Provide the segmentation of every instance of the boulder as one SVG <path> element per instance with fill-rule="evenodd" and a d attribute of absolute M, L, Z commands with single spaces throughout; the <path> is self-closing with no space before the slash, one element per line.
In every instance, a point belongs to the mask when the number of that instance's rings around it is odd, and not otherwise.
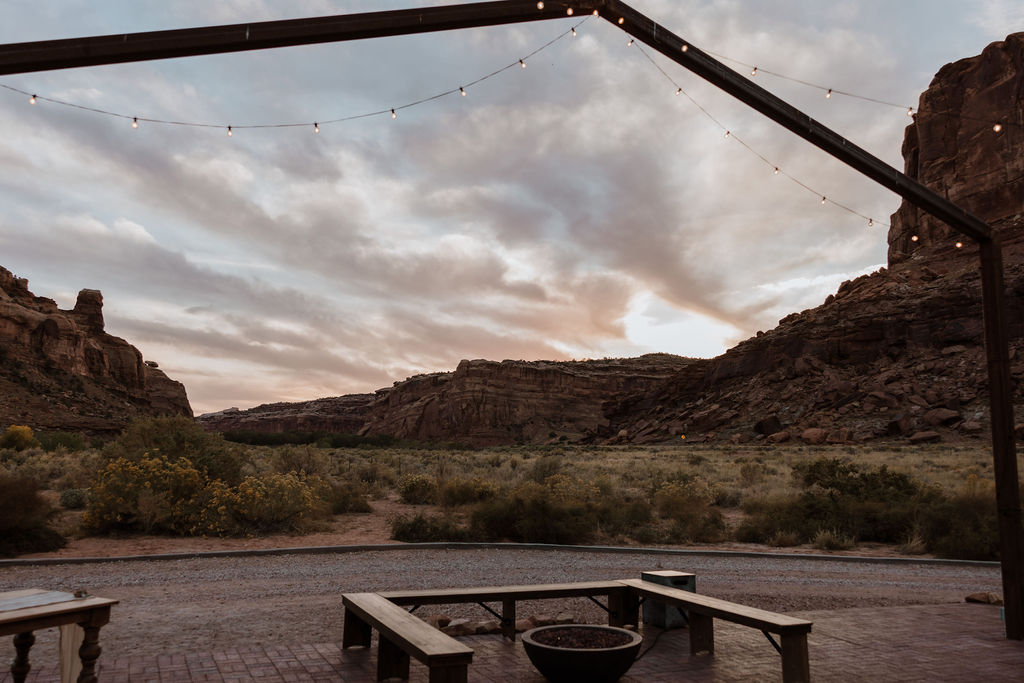
<path fill-rule="evenodd" d="M 824 429 L 818 428 L 808 428 L 803 431 L 800 436 L 801 440 L 808 444 L 824 444 L 829 433 Z"/>
<path fill-rule="evenodd" d="M 911 444 L 916 444 L 936 442 L 941 441 L 941 435 L 937 432 L 928 430 L 926 431 L 919 431 L 910 436 L 909 440 Z"/>
<path fill-rule="evenodd" d="M 924 423 L 931 426 L 949 425 L 960 420 L 962 416 L 957 411 L 946 408 L 936 408 L 926 412 L 922 417 Z"/>
<path fill-rule="evenodd" d="M 767 439 L 770 443 L 781 443 L 788 442 L 791 438 L 791 434 L 787 431 L 781 431 L 775 433 L 768 436 Z"/>

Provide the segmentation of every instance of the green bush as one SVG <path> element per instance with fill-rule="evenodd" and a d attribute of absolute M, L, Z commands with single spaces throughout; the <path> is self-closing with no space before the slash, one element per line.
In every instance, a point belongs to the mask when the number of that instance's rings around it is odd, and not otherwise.
<path fill-rule="evenodd" d="M 323 476 L 327 474 L 330 466 L 330 459 L 318 449 L 310 446 L 288 446 L 275 449 L 270 459 L 270 464 L 273 471 L 282 474 L 291 472 L 302 474 Z"/>
<path fill-rule="evenodd" d="M 423 474 L 404 475 L 399 482 L 398 489 L 401 500 L 405 503 L 415 505 L 436 503 L 438 495 L 438 487 L 434 478 Z"/>
<path fill-rule="evenodd" d="M 835 530 L 827 529 L 820 529 L 815 535 L 812 541 L 812 546 L 820 550 L 830 551 L 841 550 L 847 550 L 853 548 L 856 544 L 854 539 Z"/>
<path fill-rule="evenodd" d="M 71 509 L 75 510 L 85 508 L 88 498 L 88 490 L 80 488 L 70 488 L 61 492 L 60 497 L 60 505 L 66 509 Z"/>
<path fill-rule="evenodd" d="M 470 504 L 494 498 L 498 493 L 498 487 L 492 482 L 475 477 L 470 478 L 464 477 L 455 477 L 446 481 L 439 487 L 438 496 L 440 503 L 444 506 L 449 507 Z"/>
<path fill-rule="evenodd" d="M 514 542 L 563 544 L 579 544 L 589 542 L 597 530 L 597 516 L 582 502 L 564 499 L 550 489 L 532 482 L 518 488 L 505 497 L 484 502 L 478 505 L 471 514 L 470 529 L 473 537 L 485 540 L 506 540 Z"/>
<path fill-rule="evenodd" d="M 0 556 L 11 556 L 25 553 L 50 551 L 65 546 L 66 540 L 48 524 L 53 512 L 51 506 L 42 498 L 36 485 L 33 481 L 0 472 Z"/>
<path fill-rule="evenodd" d="M 391 538 L 398 541 L 414 543 L 423 542 L 463 541 L 468 538 L 467 533 L 451 520 L 445 517 L 437 516 L 428 516 L 421 513 L 412 516 L 400 515 L 391 520 Z"/>
<path fill-rule="evenodd" d="M 984 489 L 978 486 L 975 475 L 970 475 L 962 492 L 929 507 L 922 516 L 920 528 L 921 537 L 929 550 L 938 556 L 954 559 L 999 560 L 999 536 L 996 501 L 994 493 L 990 488 Z"/>
<path fill-rule="evenodd" d="M 22 451 L 31 448 L 40 448 L 40 443 L 35 437 L 31 428 L 27 426 L 17 425 L 11 425 L 0 438 L 0 449 L 9 449 L 17 451 Z"/>
<path fill-rule="evenodd" d="M 78 452 L 87 449 L 89 446 L 84 437 L 80 434 L 72 432 L 52 431 L 46 431 L 35 434 L 43 449 L 49 452 L 62 448 L 70 452 Z"/>
<path fill-rule="evenodd" d="M 364 488 L 359 481 L 333 482 L 327 495 L 327 501 L 333 514 L 354 513 L 368 513 L 373 511 L 367 500 Z"/>
<path fill-rule="evenodd" d="M 181 416 L 169 417 L 141 418 L 132 422 L 118 438 L 108 443 L 103 449 L 103 455 L 109 462 L 122 458 L 132 461 L 138 461 L 145 457 L 185 458 L 197 469 L 210 478 L 222 480 L 233 486 L 241 481 L 245 456 L 238 448 L 226 442 L 221 435 L 207 432 L 189 418 Z"/>

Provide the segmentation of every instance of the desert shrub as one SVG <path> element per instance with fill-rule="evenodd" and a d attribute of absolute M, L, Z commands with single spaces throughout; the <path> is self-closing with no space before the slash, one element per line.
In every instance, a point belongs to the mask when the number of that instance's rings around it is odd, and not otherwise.
<path fill-rule="evenodd" d="M 991 488 L 978 486 L 975 475 L 970 475 L 962 491 L 929 507 L 922 515 L 920 533 L 929 550 L 938 556 L 953 559 L 994 560 L 999 559 L 999 535 L 995 495 Z"/>
<path fill-rule="evenodd" d="M 391 538 L 398 541 L 414 543 L 422 542 L 461 541 L 466 540 L 468 534 L 449 518 L 440 516 L 428 516 L 421 513 L 409 516 L 400 515 L 391 520 Z"/>
<path fill-rule="evenodd" d="M 885 465 L 875 468 L 863 468 L 843 459 L 823 458 L 795 464 L 793 470 L 794 482 L 804 490 L 796 494 L 749 500 L 743 506 L 747 516 L 736 530 L 737 541 L 766 542 L 780 532 L 795 534 L 803 542 L 812 542 L 821 531 L 830 531 L 854 541 L 900 542 L 914 527 L 920 514 L 943 497 L 938 491 L 924 486 L 908 475 L 889 470 Z"/>
<path fill-rule="evenodd" d="M 474 537 L 489 540 L 561 544 L 576 544 L 589 542 L 597 529 L 597 519 L 583 502 L 562 500 L 548 488 L 530 481 L 514 490 L 507 496 L 480 503 L 471 513 L 470 528 Z"/>
<path fill-rule="evenodd" d="M 60 448 L 72 452 L 82 451 L 88 448 L 88 444 L 85 438 L 80 434 L 74 432 L 52 431 L 44 431 L 36 434 L 36 437 L 44 450 L 48 451 L 54 451 Z"/>
<path fill-rule="evenodd" d="M 288 446 L 275 449 L 270 458 L 270 466 L 273 471 L 280 474 L 285 474 L 291 472 L 302 474 L 323 476 L 327 474 L 330 466 L 330 460 L 323 452 L 316 448 L 309 446 Z"/>
<path fill-rule="evenodd" d="M 63 508 L 76 510 L 85 508 L 88 497 L 88 490 L 81 488 L 70 488 L 62 491 L 59 498 L 60 504 Z"/>
<path fill-rule="evenodd" d="M 446 481 L 439 487 L 438 498 L 440 503 L 444 506 L 449 507 L 474 503 L 494 498 L 498 493 L 498 486 L 490 481 L 484 480 L 478 477 L 454 477 Z"/>
<path fill-rule="evenodd" d="M 819 529 L 812 540 L 812 544 L 815 548 L 828 551 L 843 550 L 847 550 L 853 548 L 856 544 L 854 539 L 835 530 L 831 529 Z"/>
<path fill-rule="evenodd" d="M 364 486 L 358 481 L 331 482 L 327 496 L 327 502 L 333 514 L 354 513 L 370 513 L 372 509 L 367 500 Z"/>
<path fill-rule="evenodd" d="M 766 468 L 763 463 L 751 462 L 745 462 L 740 467 L 739 472 L 740 484 L 745 487 L 750 487 L 763 482 L 766 476 Z"/>
<path fill-rule="evenodd" d="M 208 481 L 185 457 L 172 461 L 165 457 L 143 457 L 136 462 L 122 457 L 109 462 L 99 474 L 92 487 L 88 508 L 82 520 L 83 529 L 94 534 L 116 531 L 140 531 L 148 533 L 166 533 L 184 535 L 210 533 L 221 533 L 227 530 L 202 528 L 200 522 L 202 507 L 200 500 Z"/>
<path fill-rule="evenodd" d="M 546 455 L 534 461 L 527 476 L 531 480 L 538 483 L 542 483 L 549 478 L 559 473 L 562 467 L 562 458 L 554 455 Z"/>
<path fill-rule="evenodd" d="M 695 508 L 706 508 L 713 499 L 713 492 L 707 482 L 699 478 L 692 478 L 686 481 L 675 480 L 664 482 L 654 494 L 654 503 L 659 515 L 664 518 L 676 518 L 687 515 Z"/>
<path fill-rule="evenodd" d="M 354 472 L 358 479 L 372 487 L 377 488 L 382 488 L 392 486 L 396 483 L 397 477 L 394 469 L 378 460 L 372 458 L 355 467 Z"/>
<path fill-rule="evenodd" d="M 226 495 L 223 499 L 227 505 L 230 516 L 240 529 L 247 532 L 263 532 L 301 530 L 316 513 L 318 500 L 313 490 L 317 482 L 308 482 L 294 472 L 284 474 L 272 473 L 247 477 L 239 485 L 232 498 Z"/>
<path fill-rule="evenodd" d="M 31 448 L 40 448 L 40 443 L 33 434 L 33 430 L 30 427 L 21 425 L 10 425 L 0 439 L 0 449 L 9 449 L 17 451 L 21 451 Z"/>
<path fill-rule="evenodd" d="M 411 474 L 402 477 L 398 485 L 398 491 L 402 502 L 415 505 L 424 504 L 431 504 L 437 501 L 438 493 L 438 487 L 434 478 L 423 474 Z"/>
<path fill-rule="evenodd" d="M 49 551 L 62 547 L 67 542 L 60 534 L 50 527 L 48 523 L 53 511 L 50 505 L 42 498 L 35 483 L 30 480 L 0 473 L 0 556 L 11 556 L 24 553 Z"/>
<path fill-rule="evenodd" d="M 767 540 L 768 545 L 775 547 L 791 547 L 800 545 L 801 541 L 800 537 L 796 533 L 789 531 L 778 531 Z"/>
<path fill-rule="evenodd" d="M 103 449 L 103 455 L 109 462 L 121 458 L 136 462 L 147 456 L 154 457 L 158 456 L 170 459 L 185 458 L 198 470 L 210 478 L 222 480 L 232 485 L 240 483 L 245 457 L 239 448 L 225 441 L 221 435 L 205 431 L 191 419 L 183 416 L 169 417 L 141 418 L 132 422 L 118 438 L 108 443 Z"/>
<path fill-rule="evenodd" d="M 627 500 L 617 496 L 601 497 L 594 505 L 594 513 L 602 531 L 612 534 L 635 536 L 639 530 L 651 522 L 653 516 L 651 507 L 646 501 L 636 500 Z"/>

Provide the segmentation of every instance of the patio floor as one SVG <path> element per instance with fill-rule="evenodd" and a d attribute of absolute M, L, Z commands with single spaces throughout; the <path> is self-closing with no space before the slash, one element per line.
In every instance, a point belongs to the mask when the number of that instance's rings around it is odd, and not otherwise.
<path fill-rule="evenodd" d="M 945 604 L 793 613 L 815 622 L 809 640 L 812 679 L 823 681 L 997 681 L 1024 680 L 1024 642 L 1006 641 L 998 607 L 973 604 Z M 99 661 L 99 679 L 105 683 L 124 681 L 180 682 L 185 681 L 231 682 L 238 681 L 374 681 L 377 648 L 343 651 L 338 643 L 294 644 L 254 648 L 240 647 L 216 653 L 193 653 L 168 651 L 167 655 L 140 657 L 118 652 L 104 652 Z M 716 620 L 716 653 L 712 656 L 690 657 L 686 630 L 664 631 L 649 653 L 641 658 L 622 681 L 629 683 L 671 681 L 781 681 L 780 657 L 759 631 Z M 474 662 L 469 668 L 469 682 L 544 682 L 527 660 L 518 639 L 514 644 L 494 635 L 460 638 L 475 651 Z M 32 650 L 36 664 L 26 680 L 43 683 L 60 680 L 56 664 L 42 660 L 48 653 Z M 426 668 L 414 659 L 411 665 L 412 681 L 427 681 Z M 648 627 L 642 653 L 661 631 Z M 0 676 L 1 683 L 12 681 L 9 672 Z M 8 639 L 6 646 L 13 657 L 13 647 Z"/>

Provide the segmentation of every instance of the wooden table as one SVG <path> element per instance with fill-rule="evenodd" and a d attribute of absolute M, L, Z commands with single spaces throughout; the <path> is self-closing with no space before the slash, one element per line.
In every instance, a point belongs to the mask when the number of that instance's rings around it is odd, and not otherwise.
<path fill-rule="evenodd" d="M 84 629 L 84 638 L 79 651 L 82 667 L 78 683 L 96 683 L 95 664 L 101 652 L 99 642 L 99 629 L 109 622 L 110 608 L 117 600 L 89 596 L 77 597 L 70 593 L 37 589 L 16 591 L 0 593 L 0 636 L 13 635 L 16 654 L 11 666 L 11 672 L 15 683 L 23 683 L 31 667 L 28 660 L 29 651 L 36 639 L 32 631 L 75 623 Z"/>

